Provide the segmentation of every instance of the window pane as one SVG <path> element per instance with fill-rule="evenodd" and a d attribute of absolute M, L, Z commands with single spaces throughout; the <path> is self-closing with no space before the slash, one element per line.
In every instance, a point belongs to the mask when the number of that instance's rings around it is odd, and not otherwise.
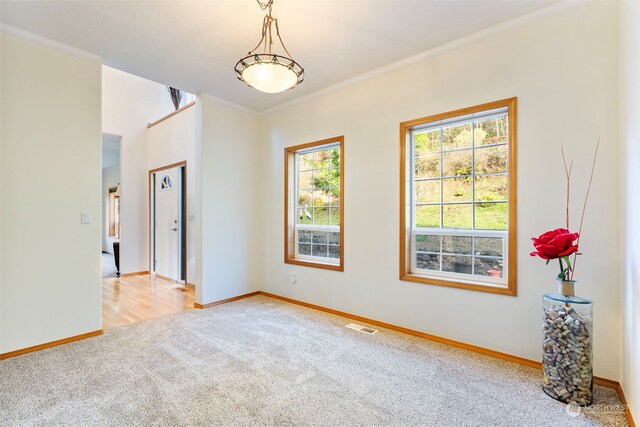
<path fill-rule="evenodd" d="M 443 202 L 472 202 L 472 179 L 470 176 L 465 178 L 451 178 L 442 180 L 443 186 Z"/>
<path fill-rule="evenodd" d="M 312 220 L 313 218 L 312 214 L 313 208 L 304 207 L 299 209 L 298 208 L 297 223 L 300 224 L 312 224 Z"/>
<path fill-rule="evenodd" d="M 431 254 L 419 253 L 416 256 L 416 264 L 417 268 L 422 269 L 432 270 L 439 271 L 440 269 L 440 255 Z"/>
<path fill-rule="evenodd" d="M 472 274 L 472 257 L 466 256 L 462 256 L 442 255 L 442 271 L 451 272 L 461 273 L 466 274 Z"/>
<path fill-rule="evenodd" d="M 302 208 L 306 206 L 310 206 L 312 203 L 312 192 L 307 190 L 303 190 L 305 191 L 299 191 L 298 194 L 298 205 L 301 209 Z"/>
<path fill-rule="evenodd" d="M 312 240 L 312 232 L 308 230 L 299 230 L 298 233 L 298 242 L 311 242 Z"/>
<path fill-rule="evenodd" d="M 442 236 L 442 253 L 459 254 L 466 254 L 470 255 L 472 252 L 472 237 L 447 236 Z"/>
<path fill-rule="evenodd" d="M 426 178 L 436 178 L 440 177 L 440 154 L 435 154 L 433 155 L 427 155 L 415 158 L 415 179 Z"/>
<path fill-rule="evenodd" d="M 298 253 L 301 255 L 311 255 L 311 244 L 299 244 L 298 247 Z"/>
<path fill-rule="evenodd" d="M 340 233 L 338 232 L 328 232 L 328 243 L 334 245 L 339 245 L 340 243 Z"/>
<path fill-rule="evenodd" d="M 340 246 L 329 246 L 328 249 L 328 254 L 329 258 L 339 259 L 340 257 Z"/>
<path fill-rule="evenodd" d="M 335 165 L 338 167 L 334 167 L 327 169 L 320 169 L 314 171 L 314 179 L 313 183 L 314 187 L 319 188 L 326 189 L 330 187 L 340 187 L 340 174 L 339 165 Z"/>
<path fill-rule="evenodd" d="M 305 172 L 300 172 L 298 175 L 298 189 L 301 190 L 310 189 L 312 188 L 313 180 L 313 173 L 312 171 L 309 171 Z"/>
<path fill-rule="evenodd" d="M 474 243 L 474 247 L 475 255 L 483 255 L 503 257 L 503 238 L 492 238 L 476 237 Z"/>
<path fill-rule="evenodd" d="M 423 205 L 421 206 L 417 206 L 415 210 L 416 216 L 416 227 L 440 227 L 440 205 Z"/>
<path fill-rule="evenodd" d="M 109 188 L 109 233 L 108 233 L 110 237 L 116 237 L 118 229 L 117 222 L 118 213 L 117 211 L 119 208 L 119 198 L 120 197 L 116 196 L 117 192 L 117 187 Z"/>
<path fill-rule="evenodd" d="M 329 225 L 329 208 L 325 207 L 320 207 L 322 208 L 315 207 L 317 208 L 313 208 L 314 222 L 315 225 Z"/>
<path fill-rule="evenodd" d="M 317 169 L 328 168 L 330 163 L 329 162 L 329 151 L 327 150 L 320 150 L 322 151 L 317 151 L 313 153 L 314 155 L 314 169 Z"/>
<path fill-rule="evenodd" d="M 114 236 L 115 238 L 119 238 L 119 234 L 120 228 L 119 224 L 120 220 L 120 198 L 121 197 L 117 196 L 114 199 L 114 221 L 113 225 L 114 231 Z"/>
<path fill-rule="evenodd" d="M 474 273 L 477 275 L 495 277 L 503 277 L 503 261 L 495 259 L 489 258 L 476 257 L 474 261 Z"/>
<path fill-rule="evenodd" d="M 340 225 L 340 208 L 331 208 L 329 209 L 330 213 L 330 225 Z"/>
<path fill-rule="evenodd" d="M 507 145 L 503 145 L 499 146 L 479 148 L 475 150 L 475 166 L 474 173 L 479 174 L 503 172 L 507 171 L 508 147 Z"/>
<path fill-rule="evenodd" d="M 507 116 L 506 115 L 499 117 L 475 122 L 475 129 L 474 133 L 476 146 L 501 143 L 507 142 L 508 134 L 508 129 Z"/>
<path fill-rule="evenodd" d="M 440 130 L 435 130 L 435 131 L 416 133 L 414 137 L 414 145 L 415 155 L 421 155 L 431 153 L 440 152 Z"/>
<path fill-rule="evenodd" d="M 301 171 L 311 170 L 313 167 L 313 153 L 308 153 L 304 154 L 299 154 L 298 157 L 298 170 Z"/>
<path fill-rule="evenodd" d="M 317 231 L 313 231 L 312 241 L 315 245 L 317 243 L 322 244 L 326 244 L 328 239 L 327 232 Z"/>
<path fill-rule="evenodd" d="M 501 175 L 495 175 L 476 177 L 475 180 L 475 201 L 504 201 L 508 200 L 508 179 L 506 174 Z"/>
<path fill-rule="evenodd" d="M 419 204 L 424 203 L 440 203 L 440 180 L 428 180 L 426 181 L 416 181 L 415 184 L 416 200 L 415 202 Z"/>
<path fill-rule="evenodd" d="M 426 252 L 435 252 L 440 253 L 440 236 L 436 235 L 416 235 L 416 250 Z"/>
<path fill-rule="evenodd" d="M 329 165 L 334 168 L 338 168 L 339 169 L 340 162 L 340 149 L 337 147 L 331 148 L 333 149 L 328 150 L 329 160 Z M 336 173 L 339 177 L 339 170 Z"/>
<path fill-rule="evenodd" d="M 507 226 L 508 210 L 507 203 L 477 203 L 475 206 L 475 229 L 506 230 Z"/>
<path fill-rule="evenodd" d="M 472 150 L 464 150 L 462 151 L 458 151 L 446 153 L 443 153 L 443 176 L 461 176 L 470 175 L 472 172 Z"/>
<path fill-rule="evenodd" d="M 328 206 L 330 197 L 328 191 L 329 190 L 317 190 L 317 189 L 313 191 L 313 204 L 315 207 L 319 207 Z"/>
<path fill-rule="evenodd" d="M 328 246 L 326 245 L 321 245 L 313 244 L 312 247 L 312 251 L 311 255 L 314 256 L 321 257 L 325 257 L 325 259 L 328 255 Z"/>
<path fill-rule="evenodd" d="M 445 128 L 443 128 L 443 134 L 442 151 L 458 149 L 470 148 L 472 145 L 471 123 L 467 123 L 462 125 Z"/>
<path fill-rule="evenodd" d="M 452 205 L 443 205 L 443 227 L 448 228 L 459 228 L 472 229 L 472 204 L 452 204 Z"/>
<path fill-rule="evenodd" d="M 340 170 L 340 152 L 339 148 L 334 148 L 329 151 L 329 165 L 331 168 L 330 172 L 330 176 L 332 177 L 330 186 L 339 186 Z"/>
<path fill-rule="evenodd" d="M 340 188 L 338 187 L 334 187 L 329 189 L 330 201 L 330 205 L 333 206 L 340 206 Z"/>

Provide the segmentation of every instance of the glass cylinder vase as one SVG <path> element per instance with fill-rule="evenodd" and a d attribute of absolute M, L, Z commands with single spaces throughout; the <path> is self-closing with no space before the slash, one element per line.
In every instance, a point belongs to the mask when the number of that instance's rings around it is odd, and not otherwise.
<path fill-rule="evenodd" d="M 543 390 L 549 396 L 564 403 L 573 403 L 583 406 L 592 404 L 593 396 L 592 341 L 593 332 L 592 301 L 574 296 L 574 289 L 575 281 L 559 281 L 560 288 L 558 293 L 548 293 L 543 296 L 543 309 L 542 313 L 543 329 Z"/>

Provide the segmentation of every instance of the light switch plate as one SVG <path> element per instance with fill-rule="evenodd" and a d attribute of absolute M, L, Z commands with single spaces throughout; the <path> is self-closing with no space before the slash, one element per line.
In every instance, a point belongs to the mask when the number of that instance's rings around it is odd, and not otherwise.
<path fill-rule="evenodd" d="M 91 213 L 86 211 L 82 211 L 81 214 L 81 224 L 91 224 Z"/>

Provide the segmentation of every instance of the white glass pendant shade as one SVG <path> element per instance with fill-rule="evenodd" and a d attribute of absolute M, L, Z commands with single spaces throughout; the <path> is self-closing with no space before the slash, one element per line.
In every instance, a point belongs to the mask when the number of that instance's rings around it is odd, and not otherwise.
<path fill-rule="evenodd" d="M 255 54 L 241 59 L 236 65 L 235 70 L 237 78 L 252 87 L 266 93 L 278 93 L 292 88 L 303 81 L 304 77 L 304 71 L 300 65 L 291 59 L 283 56 L 270 54 Z"/>
<path fill-rule="evenodd" d="M 293 87 L 297 82 L 297 75 L 293 70 L 281 64 L 267 63 L 257 63 L 246 68 L 242 73 L 243 80 L 249 85 L 256 89 L 266 93 L 276 93 L 284 91 Z"/>

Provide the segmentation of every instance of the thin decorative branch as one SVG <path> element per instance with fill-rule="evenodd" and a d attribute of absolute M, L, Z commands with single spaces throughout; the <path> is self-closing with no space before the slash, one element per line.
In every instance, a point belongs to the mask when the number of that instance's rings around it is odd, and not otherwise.
<path fill-rule="evenodd" d="M 570 226 L 569 216 L 570 204 L 570 184 L 571 174 L 573 163 L 573 159 L 571 162 L 569 167 L 567 167 L 567 163 L 563 146 L 561 146 L 562 157 L 564 165 L 566 177 L 566 229 L 569 230 Z"/>
<path fill-rule="evenodd" d="M 583 206 L 578 233 L 579 234 L 578 241 L 578 245 L 582 235 L 582 231 L 584 219 L 587 203 L 589 197 L 593 179 L 595 168 L 597 158 L 599 149 L 600 142 L 600 138 L 598 138 L 593 159 L 589 182 Z M 575 273 L 575 266 L 576 266 L 578 251 L 574 255 L 573 266 L 573 270 L 571 276 L 572 280 Z"/>

